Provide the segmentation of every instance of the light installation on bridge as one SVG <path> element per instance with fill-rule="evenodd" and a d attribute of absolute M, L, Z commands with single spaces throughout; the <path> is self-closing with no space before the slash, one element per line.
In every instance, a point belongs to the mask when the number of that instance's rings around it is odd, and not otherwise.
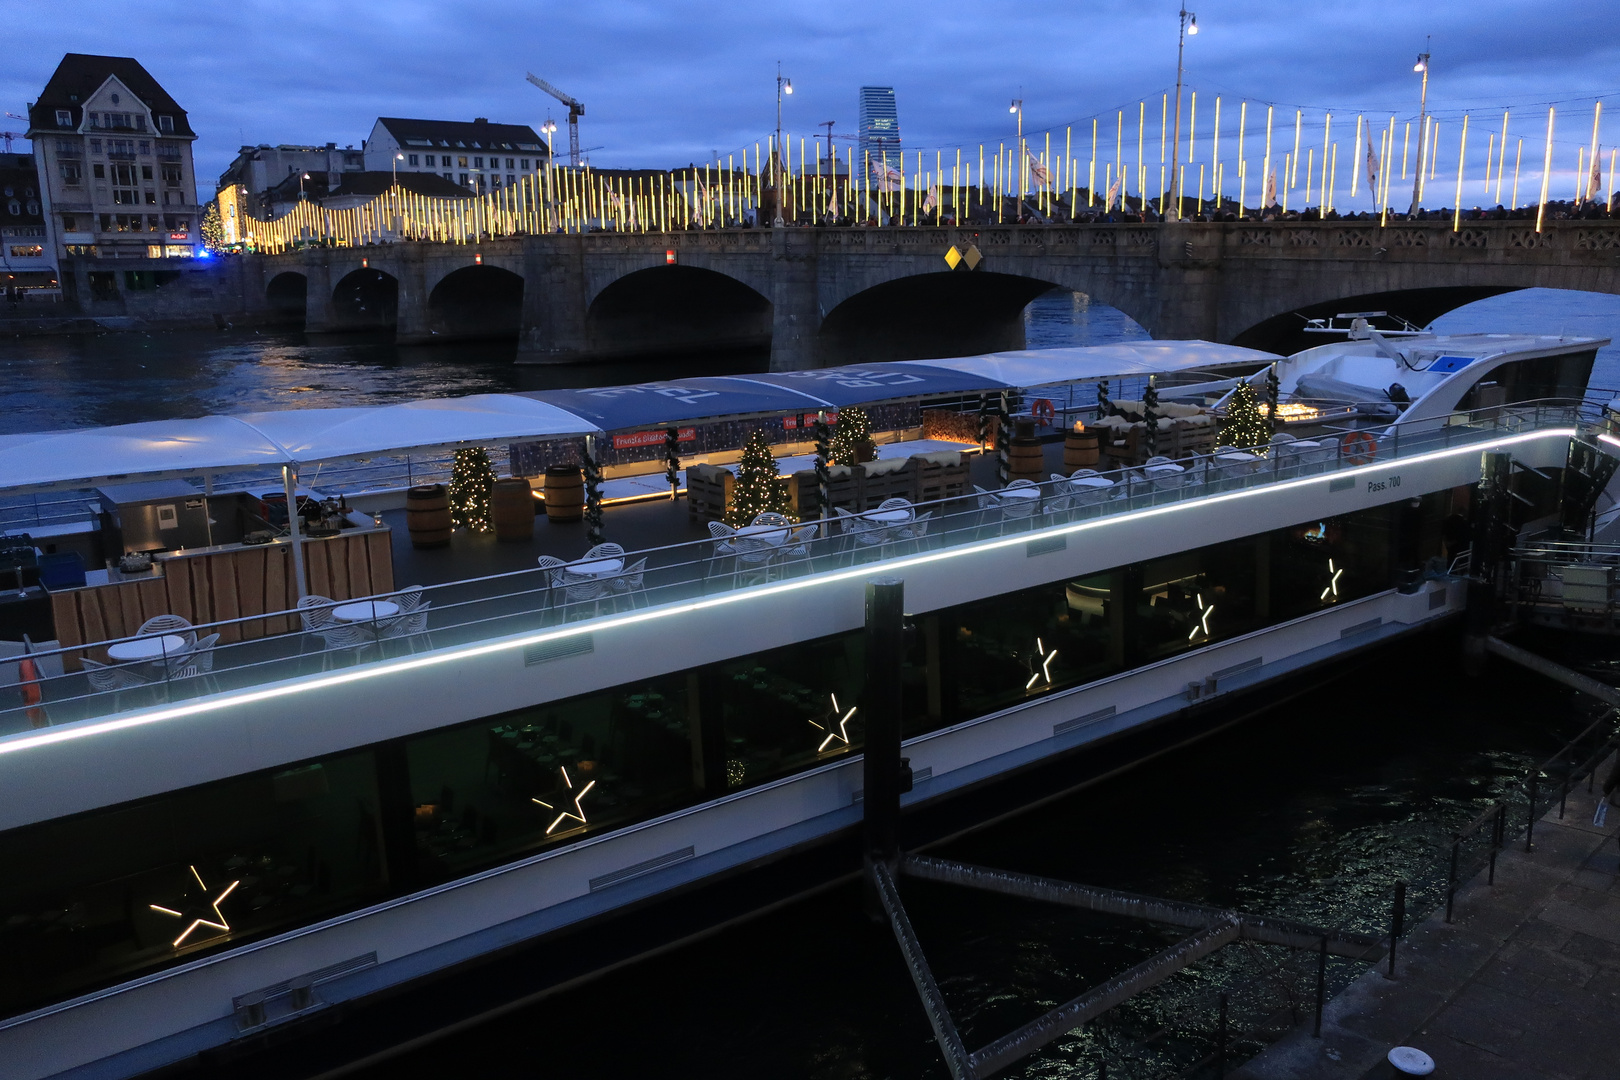
<path fill-rule="evenodd" d="M 1250 138 L 1248 102 L 1233 110 L 1216 97 L 1207 132 L 1198 129 L 1197 90 L 1188 95 L 1186 145 L 1172 138 L 1170 94 L 1161 95 L 1159 183 L 1148 190 L 1149 105 L 1141 100 L 1129 132 L 1130 109 L 1116 109 L 1110 123 L 1092 119 L 1090 145 L 1075 146 L 1072 126 L 1026 134 L 1014 143 L 909 152 L 886 164 L 847 146 L 840 155 L 814 140 L 784 136 L 776 155 L 761 141 L 727 161 L 660 172 L 561 166 L 547 160 L 512 183 L 463 198 L 426 197 L 395 186 L 359 207 L 327 208 L 314 199 L 301 199 L 285 216 L 269 221 L 246 220 L 244 249 L 275 253 L 307 245 L 358 246 L 401 240 L 470 244 L 503 237 L 600 231 L 662 233 L 759 225 L 762 206 L 779 169 L 783 224 L 940 226 L 1062 222 L 1095 218 L 1157 221 L 1180 208 L 1192 216 L 1316 218 L 1359 209 L 1374 214 L 1382 227 L 1400 216 L 1389 206 L 1399 139 L 1399 178 L 1417 177 L 1411 154 L 1416 134 L 1418 166 L 1425 174 L 1455 176 L 1455 184 L 1434 185 L 1456 204 L 1448 216 L 1458 231 L 1469 181 L 1500 199 L 1505 182 L 1510 110 L 1485 140 L 1467 141 L 1468 116 L 1458 123 L 1452 161 L 1431 114 L 1416 129 L 1393 116 L 1307 119 L 1305 109 L 1295 109 L 1291 149 L 1274 158 L 1274 108 L 1266 108 L 1264 139 Z M 1593 113 L 1591 141 L 1568 149 L 1575 171 L 1572 203 L 1613 207 L 1614 149 L 1603 161 L 1600 106 Z M 1555 170 L 1553 111 L 1549 108 L 1536 201 L 1529 203 L 1541 228 Z M 1509 208 L 1517 208 L 1524 139 L 1518 141 Z M 1250 206 L 1248 178 L 1258 164 L 1262 180 Z M 1136 161 L 1127 161 L 1131 134 L 1136 138 Z"/>

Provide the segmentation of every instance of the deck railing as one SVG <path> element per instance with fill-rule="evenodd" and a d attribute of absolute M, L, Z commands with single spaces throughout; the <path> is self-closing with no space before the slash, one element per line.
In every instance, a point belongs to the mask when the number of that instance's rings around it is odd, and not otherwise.
<path fill-rule="evenodd" d="M 107 646 L 132 638 L 111 639 L 34 654 L 41 678 L 34 684 L 17 683 L 16 657 L 0 659 L 0 736 L 261 685 L 332 669 L 570 624 L 585 624 L 631 609 L 683 602 L 790 577 L 817 575 L 1016 535 L 1038 542 L 1043 534 L 1064 526 L 1321 475 L 1539 430 L 1578 425 L 1592 416 L 1578 401 L 1533 402 L 1361 432 L 1356 441 L 1330 440 L 1299 454 L 1275 445 L 1268 456 L 1247 460 L 1217 453 L 1182 460 L 1183 473 L 1156 477 L 1132 468 L 1098 474 L 1113 484 L 1100 496 L 1078 493 L 1066 480 L 1040 483 L 1038 499 L 1020 500 L 1010 513 L 976 495 L 914 504 L 916 519 L 926 517 L 926 531 L 853 534 L 840 531 L 836 519 L 818 521 L 814 537 L 786 545 L 775 557 L 716 557 L 714 541 L 689 542 L 624 553 L 625 567 L 644 563 L 639 582 L 622 576 L 565 584 L 541 567 L 421 588 L 421 609 L 361 626 L 366 641 L 307 629 L 265 636 L 263 627 L 281 618 L 297 629 L 308 612 L 270 613 L 194 626 L 195 635 L 235 639 L 198 654 L 112 668 L 111 674 L 68 671 L 84 656 L 104 660 Z"/>

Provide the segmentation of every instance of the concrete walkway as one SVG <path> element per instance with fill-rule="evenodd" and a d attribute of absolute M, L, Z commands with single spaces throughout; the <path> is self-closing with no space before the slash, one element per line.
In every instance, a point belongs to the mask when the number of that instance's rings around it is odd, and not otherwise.
<path fill-rule="evenodd" d="M 1295 1031 L 1229 1076 L 1246 1080 L 1360 1080 L 1397 1075 L 1384 1060 L 1389 1047 L 1409 1044 L 1427 1052 L 1437 1062 L 1434 1077 L 1449 1080 L 1615 1080 L 1620 1074 L 1620 849 L 1614 841 L 1620 810 L 1611 806 L 1607 830 L 1590 826 L 1598 795 L 1587 796 L 1584 784 L 1570 795 L 1566 817 L 1560 822 L 1556 807 L 1535 826 L 1535 852 L 1525 855 L 1521 835 L 1499 855 L 1495 885 L 1487 885 L 1483 873 L 1458 893 L 1452 925 L 1443 923 L 1443 909 L 1425 921 L 1398 947 L 1396 979 L 1385 979 L 1382 966 L 1364 974 L 1326 1006 L 1321 1040 L 1311 1038 L 1309 1026 Z"/>

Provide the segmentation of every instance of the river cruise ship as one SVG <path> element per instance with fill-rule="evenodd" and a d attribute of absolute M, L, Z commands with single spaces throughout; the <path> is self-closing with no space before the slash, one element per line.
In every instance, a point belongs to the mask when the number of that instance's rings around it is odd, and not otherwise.
<path fill-rule="evenodd" d="M 499 954 L 850 834 L 860 823 L 864 583 L 877 576 L 903 580 L 908 626 L 903 725 L 911 811 L 1211 706 L 1224 698 L 1436 624 L 1463 609 L 1466 582 L 1448 571 L 1467 548 L 1471 497 L 1485 452 L 1512 454 L 1520 529 L 1552 523 L 1573 444 L 1614 451 L 1605 413 L 1582 402 L 1598 340 L 1494 335 L 1388 337 L 1359 325 L 1347 338 L 1286 358 L 1200 342 L 1156 342 L 347 409 L 306 410 L 0 437 L 5 521 L 0 691 L 0 1072 L 13 1079 L 132 1076 L 227 1050 Z M 439 536 L 430 469 L 475 446 L 520 479 L 500 537 Z M 791 513 L 739 521 L 739 446 L 765 430 L 792 488 Z M 861 407 L 877 436 L 853 464 L 818 463 L 815 445 Z M 583 453 L 592 506 L 570 524 L 567 493 Z M 1258 445 L 1226 445 L 1219 433 L 1260 416 L 1272 430 Z M 589 545 L 590 516 L 602 514 L 607 545 Z"/>

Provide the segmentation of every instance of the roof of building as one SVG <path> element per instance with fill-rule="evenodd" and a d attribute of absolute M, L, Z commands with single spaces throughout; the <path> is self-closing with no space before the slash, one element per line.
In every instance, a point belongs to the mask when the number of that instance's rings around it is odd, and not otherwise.
<path fill-rule="evenodd" d="M 28 154 L 0 154 L 0 228 L 44 225 L 44 220 L 38 177 L 33 157 Z M 18 213 L 13 214 L 10 209 L 15 203 Z"/>
<path fill-rule="evenodd" d="M 497 150 L 545 154 L 545 143 L 530 126 L 492 123 L 482 118 L 469 122 L 380 117 L 378 123 L 387 129 L 403 147 Z"/>
<path fill-rule="evenodd" d="M 466 188 L 435 173 L 407 172 L 397 173 L 397 184 L 406 191 L 423 196 L 446 198 L 468 198 L 473 194 Z M 396 180 L 395 174 L 388 171 L 365 171 L 340 173 L 340 185 L 330 193 L 333 197 L 358 195 L 371 196 L 382 195 Z"/>
<path fill-rule="evenodd" d="M 186 113 L 135 58 L 66 53 L 36 101 L 29 106 L 30 130 L 65 130 L 56 120 L 56 110 L 69 109 L 72 114 L 71 128 L 77 128 L 83 119 L 83 103 L 112 76 L 116 77 L 154 113 L 174 116 L 174 131 L 162 133 L 179 137 L 195 137 L 195 132 L 190 128 Z"/>

